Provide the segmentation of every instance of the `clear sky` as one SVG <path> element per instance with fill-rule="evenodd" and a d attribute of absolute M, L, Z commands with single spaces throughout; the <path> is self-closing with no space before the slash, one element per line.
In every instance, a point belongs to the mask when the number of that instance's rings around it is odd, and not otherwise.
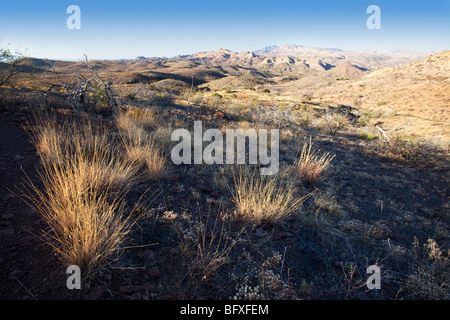
<path fill-rule="evenodd" d="M 274 44 L 279 45 L 287 43 L 318 47 L 348 49 L 362 49 L 373 48 L 382 50 L 399 49 L 412 49 L 420 51 L 429 51 L 450 49 L 450 0 L 257 0 L 182 0 L 144 1 L 128 0 L 124 1 L 84 0 L 0 0 L 0 47 L 18 48 L 29 56 L 53 59 L 79 59 L 86 53 L 90 59 L 111 59 L 164 56 L 169 57 L 225 48 L 235 51 L 252 51 Z M 366 26 L 366 21 L 370 15 L 365 12 L 369 5 L 378 5 L 381 10 L 381 30 L 369 30 Z M 65 24 L 70 15 L 66 13 L 68 5 L 78 5 L 81 10 L 81 30 L 69 30 Z"/>

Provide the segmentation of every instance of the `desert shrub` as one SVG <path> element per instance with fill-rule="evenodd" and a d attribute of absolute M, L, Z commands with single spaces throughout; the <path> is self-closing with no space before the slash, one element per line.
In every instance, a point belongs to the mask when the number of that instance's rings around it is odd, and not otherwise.
<path fill-rule="evenodd" d="M 302 112 L 296 117 L 295 124 L 301 127 L 307 127 L 309 126 L 311 122 L 311 118 L 309 113 L 305 112 Z"/>
<path fill-rule="evenodd" d="M 256 267 L 250 268 L 246 271 L 243 277 L 238 277 L 232 273 L 232 278 L 237 282 L 235 295 L 229 299 L 238 300 L 275 300 L 298 299 L 292 289 L 292 284 L 287 280 L 283 279 L 283 258 L 281 254 L 275 251 L 263 262 L 259 268 Z"/>
<path fill-rule="evenodd" d="M 22 54 L 18 51 L 13 51 L 10 49 L 6 49 L 0 48 L 0 87 L 5 85 L 6 86 L 14 87 L 14 81 L 18 74 L 18 67 L 25 59 Z"/>
<path fill-rule="evenodd" d="M 238 242 L 238 238 L 242 231 L 238 233 L 236 237 L 232 237 L 230 229 L 226 228 L 224 221 L 219 221 L 219 216 L 218 214 L 212 223 L 210 220 L 211 216 L 209 213 L 205 220 L 202 216 L 197 220 L 192 219 L 192 216 L 187 216 L 187 223 L 183 223 L 179 221 L 173 223 L 180 240 L 179 247 L 179 251 L 190 259 L 190 274 L 193 281 L 203 281 L 210 277 L 212 273 L 216 272 L 222 265 L 226 263 L 229 255 L 234 246 Z"/>
<path fill-rule="evenodd" d="M 369 140 L 373 140 L 378 139 L 378 134 L 372 133 L 368 133 L 362 132 L 358 134 L 358 136 L 360 139 Z"/>
<path fill-rule="evenodd" d="M 336 195 L 333 194 L 327 191 L 328 192 L 324 192 L 318 191 L 320 192 L 316 192 L 313 196 L 313 203 L 316 209 L 320 210 L 325 213 L 331 216 L 334 216 L 342 218 L 343 214 L 343 211 L 340 205 L 338 204 Z"/>
<path fill-rule="evenodd" d="M 347 120 L 343 115 L 335 113 L 327 113 L 322 119 L 324 122 L 324 127 L 328 130 L 329 134 L 333 136 L 340 130 L 344 128 L 347 123 Z"/>
<path fill-rule="evenodd" d="M 389 135 L 389 140 L 387 146 L 387 150 L 394 155 L 400 157 L 404 160 L 417 163 L 421 165 L 429 167 L 432 166 L 436 166 L 444 168 L 448 168 L 448 162 L 447 157 L 448 147 L 437 145 L 431 141 L 423 137 L 399 131 L 400 132 L 395 132 Z"/>

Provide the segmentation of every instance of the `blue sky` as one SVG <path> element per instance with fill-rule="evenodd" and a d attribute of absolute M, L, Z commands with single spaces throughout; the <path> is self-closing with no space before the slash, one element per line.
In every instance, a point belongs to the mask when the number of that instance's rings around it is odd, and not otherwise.
<path fill-rule="evenodd" d="M 423 51 L 450 49 L 450 0 L 299 0 L 239 0 L 200 0 L 128 1 L 58 0 L 13 0 L 0 0 L 0 47 L 18 48 L 29 56 L 62 59 L 79 59 L 86 53 L 90 59 L 112 59 L 163 56 L 170 57 L 178 55 L 225 48 L 235 51 L 257 50 L 268 45 L 289 43 L 319 47 L 349 49 L 362 49 L 373 48 L 382 50 L 399 49 L 412 49 Z M 381 8 L 381 30 L 369 30 L 366 26 L 366 21 L 369 16 L 366 12 L 367 7 L 374 4 Z M 65 26 L 69 15 L 65 12 L 69 5 L 78 5 L 81 10 L 81 30 L 70 30 Z"/>

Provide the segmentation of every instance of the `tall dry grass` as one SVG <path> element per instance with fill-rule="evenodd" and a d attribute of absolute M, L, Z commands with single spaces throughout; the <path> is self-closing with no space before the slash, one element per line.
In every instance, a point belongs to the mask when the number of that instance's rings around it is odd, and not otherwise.
<path fill-rule="evenodd" d="M 259 170 L 252 170 L 247 167 L 237 167 L 233 172 L 234 188 L 231 190 L 233 199 L 237 208 L 236 215 L 239 218 L 249 221 L 258 225 L 262 223 L 274 223 L 287 217 L 294 212 L 300 209 L 304 201 L 309 195 L 298 197 L 296 194 L 296 189 L 293 183 L 288 180 L 281 172 L 273 176 L 261 176 Z"/>
<path fill-rule="evenodd" d="M 158 127 L 159 120 L 155 110 L 148 108 L 141 108 L 134 106 L 129 108 L 125 111 L 121 111 L 116 113 L 115 117 L 118 128 L 123 129 L 128 129 L 130 126 L 137 125 L 146 129 Z"/>
<path fill-rule="evenodd" d="M 98 187 L 105 188 L 111 190 L 119 188 L 132 182 L 138 168 L 135 163 L 126 157 L 123 157 L 119 142 L 110 135 L 105 127 L 95 125 L 91 119 L 75 119 L 67 120 L 61 124 L 57 123 L 56 119 L 49 116 L 40 115 L 36 117 L 38 130 L 34 133 L 33 140 L 44 167 L 60 165 L 68 165 L 84 167 L 85 170 L 82 176 L 86 180 L 86 184 L 98 184 Z"/>
<path fill-rule="evenodd" d="M 294 164 L 295 169 L 301 180 L 313 184 L 317 184 L 321 179 L 326 169 L 329 165 L 332 160 L 335 156 L 331 156 L 328 152 L 319 156 L 320 150 L 313 150 L 313 144 L 310 137 L 309 141 L 304 141 L 302 149 L 300 155 L 298 159 Z"/>
<path fill-rule="evenodd" d="M 80 267 L 84 278 L 90 278 L 109 261 L 119 253 L 126 236 L 134 222 L 124 216 L 125 207 L 122 196 L 110 197 L 108 193 L 100 190 L 99 185 L 101 181 L 94 179 L 89 181 L 86 176 L 86 162 L 73 163 L 68 159 L 63 165 L 54 165 L 46 166 L 40 173 L 40 178 L 43 185 L 42 190 L 30 182 L 28 202 L 49 226 L 49 231 L 45 232 L 44 239 L 54 250 L 65 265 L 76 265 Z"/>
<path fill-rule="evenodd" d="M 151 180 L 156 180 L 164 177 L 167 172 L 166 169 L 167 159 L 164 154 L 162 149 L 156 141 L 153 135 L 147 133 L 141 125 L 134 123 L 130 123 L 127 127 L 123 129 L 122 140 L 128 159 L 140 167 L 145 167 L 147 175 L 145 176 Z"/>
<path fill-rule="evenodd" d="M 33 138 L 42 161 L 38 173 L 43 187 L 39 187 L 28 179 L 26 186 L 26 200 L 44 220 L 49 225 L 49 231 L 44 233 L 44 239 L 54 250 L 65 265 L 77 265 L 81 268 L 84 278 L 89 278 L 119 254 L 122 245 L 134 222 L 124 215 L 125 211 L 124 196 L 137 171 L 135 164 L 122 156 L 117 143 L 108 134 L 105 128 L 98 127 L 90 120 L 67 120 L 59 125 L 55 118 L 40 115 L 37 118 L 37 129 Z"/>

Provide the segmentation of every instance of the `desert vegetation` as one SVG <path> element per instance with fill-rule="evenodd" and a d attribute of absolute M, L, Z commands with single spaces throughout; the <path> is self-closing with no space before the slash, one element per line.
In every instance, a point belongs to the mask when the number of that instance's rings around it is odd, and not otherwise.
<path fill-rule="evenodd" d="M 164 68 L 153 62 L 103 62 L 86 60 L 78 62 L 21 61 L 30 69 L 14 69 L 14 89 L 5 81 L 0 83 L 4 152 L 13 155 L 12 165 L 2 162 L 0 168 L 5 173 L 0 236 L 4 239 L 1 286 L 12 298 L 125 299 L 448 299 L 449 177 L 447 134 L 419 135 L 398 106 L 403 100 L 400 88 L 387 95 L 377 91 L 368 99 L 364 98 L 390 70 L 356 75 L 331 73 L 282 74 L 273 66 L 226 72 L 229 64 L 222 62 L 223 69 L 207 63 L 208 54 L 200 60 L 193 57 L 158 61 Z M 261 176 L 258 164 L 175 164 L 169 159 L 174 145 L 170 135 L 177 127 L 192 131 L 195 121 L 202 121 L 204 130 L 215 129 L 225 134 L 228 129 L 280 129 L 280 167 L 277 175 Z M 65 267 L 78 264 L 83 273 L 83 288 L 79 291 L 67 291 Z M 381 290 L 369 290 L 365 284 L 369 265 L 381 267 L 382 285 Z M 424 78 L 435 85 L 442 103 L 446 102 L 445 80 Z M 427 60 L 400 68 L 396 72 L 412 72 L 414 66 L 432 64 Z M 438 132 L 428 128 L 442 126 L 418 121 L 425 133 Z M 23 261 L 23 271 L 16 271 L 18 261 Z M 18 131 L 13 131 L 6 123 L 13 123 Z M 16 179 L 12 182 L 5 177 L 9 174 Z M 23 146 L 31 141 L 30 151 Z M 42 276 L 42 269 L 52 271 Z M 31 252 L 30 258 L 19 260 Z"/>

